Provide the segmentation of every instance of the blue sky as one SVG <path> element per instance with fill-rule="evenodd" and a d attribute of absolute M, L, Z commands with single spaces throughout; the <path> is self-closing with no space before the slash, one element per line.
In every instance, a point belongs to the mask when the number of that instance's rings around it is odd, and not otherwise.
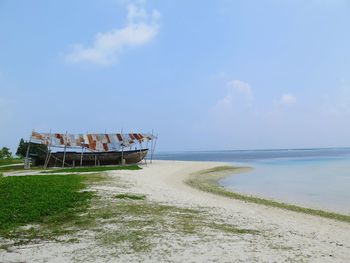
<path fill-rule="evenodd" d="M 21 137 L 28 138 L 31 130 L 79 133 L 90 132 L 148 131 L 155 130 L 159 133 L 158 150 L 215 150 L 272 148 L 327 147 L 350 146 L 350 0 L 230 1 L 226 0 L 198 1 L 129 1 L 125 0 L 27 1 L 0 0 L 0 144 L 15 149 Z"/>

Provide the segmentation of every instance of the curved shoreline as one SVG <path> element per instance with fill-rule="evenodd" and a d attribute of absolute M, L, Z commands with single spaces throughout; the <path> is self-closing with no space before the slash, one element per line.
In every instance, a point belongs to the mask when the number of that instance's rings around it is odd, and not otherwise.
<path fill-rule="evenodd" d="M 194 188 L 185 183 L 188 179 L 194 181 L 208 179 L 205 183 L 217 185 L 217 180 L 235 172 L 245 172 L 251 169 L 227 166 L 231 164 L 219 162 L 164 161 L 154 160 L 152 164 L 143 166 L 141 170 L 117 170 L 103 172 L 104 180 L 90 185 L 89 190 L 94 191 L 97 197 L 91 206 L 88 214 L 82 214 L 82 224 L 75 225 L 79 232 L 66 238 L 74 242 L 39 242 L 34 246 L 18 245 L 14 251 L 0 251 L 0 262 L 37 262 L 47 261 L 64 262 L 116 262 L 186 262 L 190 260 L 194 262 L 287 262 L 348 263 L 350 256 L 350 223 L 295 212 L 229 198 L 221 194 L 214 194 Z M 122 199 L 129 196 L 135 197 Z M 90 224 L 90 218 L 94 223 Z"/>
<path fill-rule="evenodd" d="M 248 167 L 220 166 L 209 169 L 204 170 L 194 173 L 188 178 L 184 182 L 188 185 L 199 190 L 230 198 L 243 201 L 267 206 L 274 207 L 296 212 L 332 219 L 344 222 L 350 223 L 350 216 L 338 213 L 323 210 L 304 207 L 296 205 L 273 200 L 265 198 L 257 197 L 252 195 L 250 196 L 232 191 L 220 185 L 218 181 L 230 175 L 238 173 L 250 172 L 254 168 Z"/>

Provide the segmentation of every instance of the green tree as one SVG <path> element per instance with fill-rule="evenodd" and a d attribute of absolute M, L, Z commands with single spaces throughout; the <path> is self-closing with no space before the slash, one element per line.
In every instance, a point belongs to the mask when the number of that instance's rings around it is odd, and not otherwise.
<path fill-rule="evenodd" d="M 26 153 L 26 149 L 24 140 L 25 139 L 21 138 L 19 145 L 16 152 L 16 155 L 23 158 L 24 156 L 25 158 Z"/>
<path fill-rule="evenodd" d="M 38 155 L 45 154 L 47 151 L 47 146 L 45 145 L 33 143 L 30 143 L 30 154 Z M 24 139 L 22 138 L 19 143 L 19 145 L 16 152 L 16 155 L 23 158 L 26 157 L 27 150 L 28 146 L 29 143 L 24 141 Z"/>
<path fill-rule="evenodd" d="M 12 157 L 12 153 L 11 153 L 9 148 L 5 147 L 3 147 L 0 151 L 0 159 L 11 159 Z"/>

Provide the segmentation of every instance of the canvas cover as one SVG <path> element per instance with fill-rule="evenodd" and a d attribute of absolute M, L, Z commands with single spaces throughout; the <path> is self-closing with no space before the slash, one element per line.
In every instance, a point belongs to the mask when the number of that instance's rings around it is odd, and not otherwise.
<path fill-rule="evenodd" d="M 73 134 L 51 133 L 44 133 L 32 132 L 31 138 L 31 142 L 36 143 L 42 144 L 53 147 L 57 147 L 86 148 L 93 151 L 103 152 L 120 150 L 124 147 L 130 147 L 136 144 L 140 144 L 145 141 L 149 141 L 155 139 L 156 137 L 149 133 L 131 133 L 123 134 L 119 133 L 113 134 Z"/>

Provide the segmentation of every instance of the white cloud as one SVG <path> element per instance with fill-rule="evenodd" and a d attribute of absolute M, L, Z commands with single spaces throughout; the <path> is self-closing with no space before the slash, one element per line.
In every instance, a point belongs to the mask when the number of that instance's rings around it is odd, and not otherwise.
<path fill-rule="evenodd" d="M 141 46 L 146 44 L 153 40 L 158 33 L 159 29 L 159 25 L 158 22 L 161 14 L 156 10 L 148 13 L 140 1 L 136 4 L 128 4 L 127 24 L 124 27 L 111 30 L 107 32 L 98 32 L 91 47 L 86 47 L 82 44 L 77 44 L 71 45 L 72 51 L 65 55 L 65 61 L 70 63 L 89 62 L 97 64 L 105 65 L 113 63 L 123 51 L 127 48 Z"/>
<path fill-rule="evenodd" d="M 279 101 L 280 104 L 289 106 L 295 104 L 297 100 L 295 96 L 291 94 L 285 94 L 283 95 L 282 95 Z"/>
<path fill-rule="evenodd" d="M 228 90 L 226 96 L 218 101 L 215 106 L 214 109 L 216 111 L 228 110 L 231 111 L 235 108 L 237 110 L 246 108 L 247 106 L 250 107 L 254 98 L 254 95 L 251 86 L 247 83 L 240 80 L 232 80 L 227 83 Z"/>
<path fill-rule="evenodd" d="M 239 80 L 233 80 L 227 83 L 228 86 L 231 90 L 231 92 L 237 92 L 242 94 L 246 96 L 249 100 L 253 99 L 253 93 L 250 85 L 249 84 Z"/>

